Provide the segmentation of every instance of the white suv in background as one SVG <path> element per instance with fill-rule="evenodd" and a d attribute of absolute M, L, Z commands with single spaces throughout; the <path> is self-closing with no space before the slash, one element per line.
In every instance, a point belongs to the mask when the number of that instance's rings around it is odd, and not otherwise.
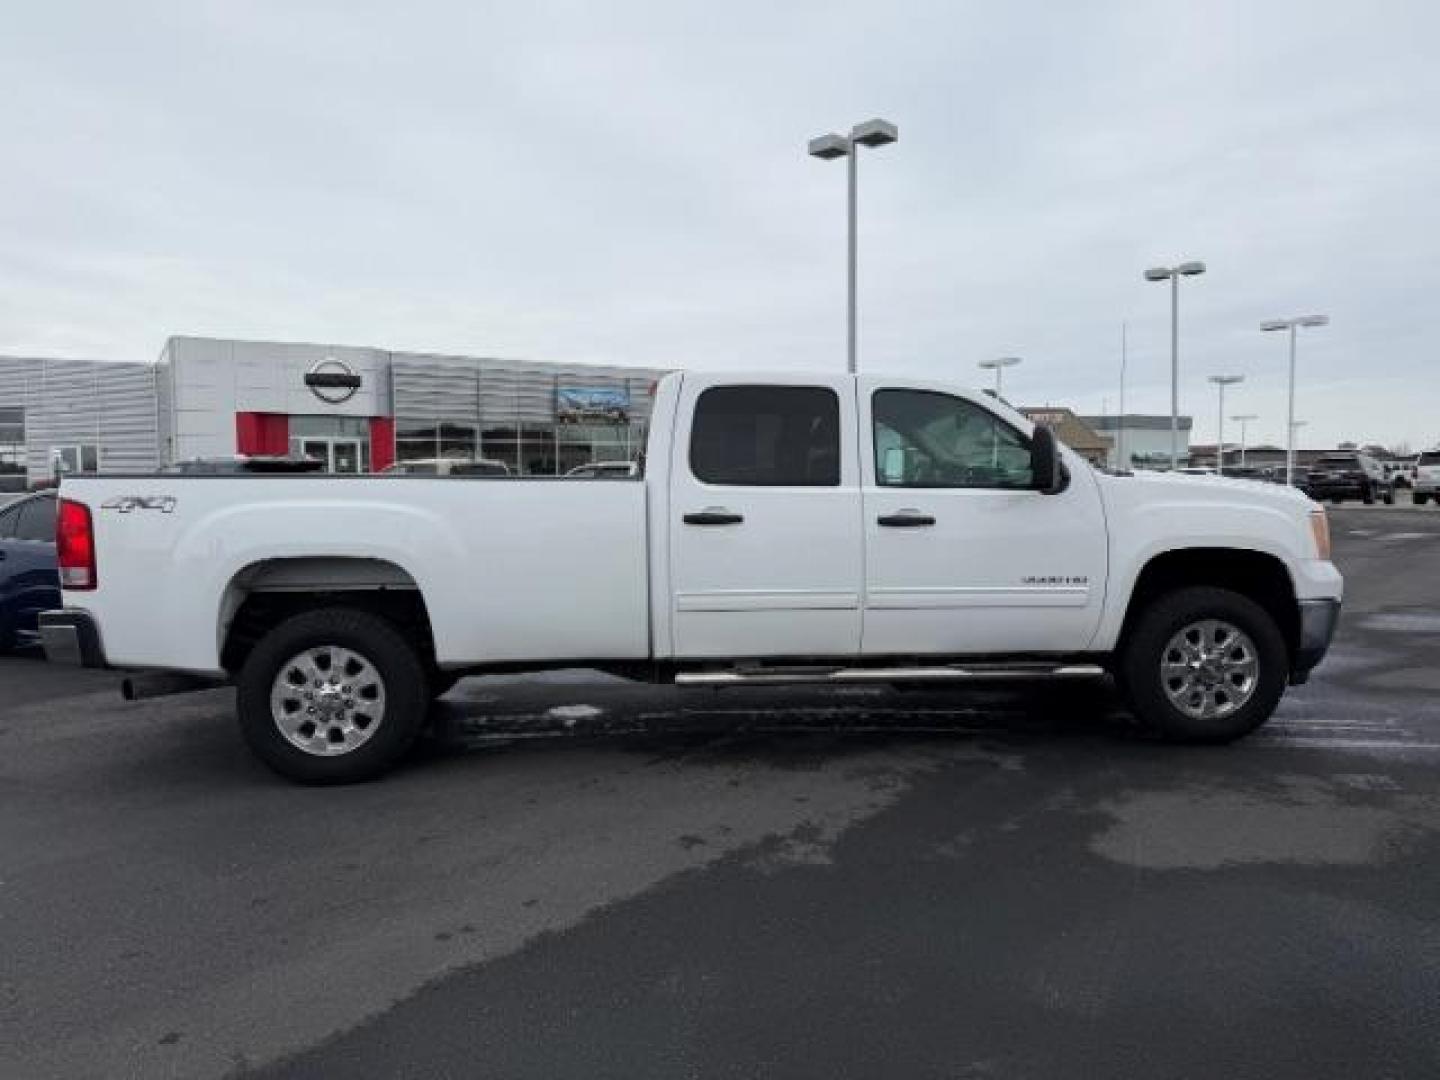
<path fill-rule="evenodd" d="M 1440 449 L 1422 452 L 1416 459 L 1413 476 L 1412 501 L 1416 504 L 1423 504 L 1433 498 L 1440 506 Z"/>

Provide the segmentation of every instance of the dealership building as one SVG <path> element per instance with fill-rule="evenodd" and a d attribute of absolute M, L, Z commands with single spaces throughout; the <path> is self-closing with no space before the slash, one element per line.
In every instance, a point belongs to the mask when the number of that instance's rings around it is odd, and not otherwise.
<path fill-rule="evenodd" d="M 590 461 L 634 460 L 643 447 L 658 370 L 577 365 L 389 351 L 377 348 L 173 337 L 153 364 L 0 356 L 0 483 L 35 485 L 59 474 L 142 471 L 196 458 L 291 454 L 316 457 L 332 472 L 376 472 L 395 462 L 446 457 L 502 462 L 515 475 L 557 475 Z"/>

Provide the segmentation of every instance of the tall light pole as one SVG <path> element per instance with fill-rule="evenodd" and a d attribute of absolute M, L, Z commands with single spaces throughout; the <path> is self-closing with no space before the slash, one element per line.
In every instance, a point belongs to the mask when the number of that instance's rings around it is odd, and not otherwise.
<path fill-rule="evenodd" d="M 1223 476 L 1223 450 L 1224 396 L 1226 386 L 1236 384 L 1244 380 L 1244 376 L 1236 374 L 1223 375 L 1219 374 L 1209 376 L 1209 381 L 1218 387 L 1218 407 L 1216 457 L 1217 473 Z"/>
<path fill-rule="evenodd" d="M 978 362 L 977 366 L 982 369 L 993 369 L 995 373 L 995 385 L 994 392 L 997 399 L 1002 399 L 1002 372 L 1005 367 L 1017 365 L 1022 362 L 1022 358 L 1013 356 L 1007 356 L 998 358 L 982 360 Z"/>
<path fill-rule="evenodd" d="M 1288 425 L 1292 445 L 1297 432 L 1302 428 L 1308 425 L 1309 421 L 1304 419 L 1291 420 Z M 1287 462 L 1287 468 L 1286 481 L 1289 486 L 1292 482 L 1291 477 L 1291 468 Z"/>
<path fill-rule="evenodd" d="M 1176 470 L 1179 466 L 1178 381 L 1178 281 L 1180 276 L 1194 276 L 1204 273 L 1206 269 L 1204 262 L 1193 260 L 1181 263 L 1173 267 L 1155 267 L 1145 271 L 1144 278 L 1151 282 L 1167 280 L 1171 281 L 1171 365 L 1172 369 L 1171 402 L 1171 470 Z"/>
<path fill-rule="evenodd" d="M 1311 315 L 1284 319 L 1271 320 L 1261 323 L 1261 331 L 1274 331 L 1289 330 L 1289 356 L 1287 434 L 1286 477 L 1287 485 L 1293 483 L 1295 430 L 1298 425 L 1294 418 L 1295 391 L 1296 343 L 1296 327 L 1322 327 L 1328 325 L 1328 315 Z"/>
<path fill-rule="evenodd" d="M 831 133 L 811 139 L 808 144 L 808 154 L 824 161 L 844 157 L 848 160 L 848 249 L 847 257 L 848 275 L 847 304 L 847 369 L 851 374 L 857 372 L 857 280 L 858 246 L 857 230 L 858 180 L 858 153 L 861 146 L 874 148 L 898 141 L 898 127 L 882 119 L 875 119 L 853 126 L 848 137 Z"/>
<path fill-rule="evenodd" d="M 1241 426 L 1239 467 L 1244 468 L 1246 463 L 1247 437 L 1247 428 L 1248 422 L 1258 419 L 1258 414 L 1241 414 L 1230 416 L 1232 420 L 1238 422 Z"/>
<path fill-rule="evenodd" d="M 1119 409 L 1117 421 L 1116 454 L 1116 469 L 1123 470 L 1128 468 L 1124 445 L 1125 407 L 1125 386 L 1128 357 L 1128 324 L 1122 321 L 1119 399 Z"/>

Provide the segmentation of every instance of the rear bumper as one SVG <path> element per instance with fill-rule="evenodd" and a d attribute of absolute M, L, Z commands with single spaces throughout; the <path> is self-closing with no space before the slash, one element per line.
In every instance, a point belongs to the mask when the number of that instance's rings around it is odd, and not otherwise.
<path fill-rule="evenodd" d="M 97 625 L 88 612 L 73 608 L 41 612 L 38 618 L 40 640 L 47 658 L 51 662 L 94 668 L 103 668 L 107 666 Z"/>
<path fill-rule="evenodd" d="M 1292 667 L 1291 682 L 1296 684 L 1305 682 L 1311 670 L 1319 664 L 1327 652 L 1337 626 L 1341 607 L 1340 599 L 1319 599 L 1299 601 L 1299 639 Z"/>

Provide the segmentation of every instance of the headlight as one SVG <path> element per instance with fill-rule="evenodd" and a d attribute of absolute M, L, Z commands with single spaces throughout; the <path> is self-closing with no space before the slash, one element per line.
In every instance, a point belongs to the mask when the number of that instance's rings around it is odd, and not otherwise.
<path fill-rule="evenodd" d="M 1331 542 L 1327 511 L 1324 508 L 1310 512 L 1309 518 L 1318 558 L 1328 560 L 1331 556 Z"/>

